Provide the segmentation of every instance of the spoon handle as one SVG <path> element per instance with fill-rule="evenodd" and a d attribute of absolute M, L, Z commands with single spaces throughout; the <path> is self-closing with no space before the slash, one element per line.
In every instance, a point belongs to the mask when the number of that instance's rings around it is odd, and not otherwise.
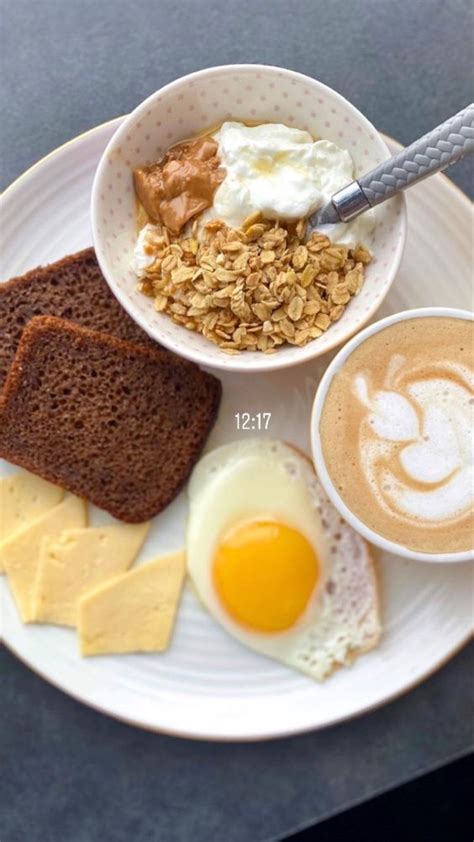
<path fill-rule="evenodd" d="M 316 214 L 318 221 L 348 221 L 368 209 L 385 201 L 401 191 L 455 162 L 463 156 L 474 152 L 474 103 L 470 105 L 381 164 L 368 173 L 336 193 L 322 211 Z"/>
<path fill-rule="evenodd" d="M 373 207 L 408 186 L 457 161 L 464 155 L 474 152 L 474 103 L 467 107 L 407 147 L 360 179 L 359 183 L 369 203 Z"/>

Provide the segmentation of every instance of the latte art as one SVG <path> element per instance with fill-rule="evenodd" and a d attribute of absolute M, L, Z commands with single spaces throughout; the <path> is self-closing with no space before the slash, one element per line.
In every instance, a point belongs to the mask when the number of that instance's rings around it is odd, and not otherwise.
<path fill-rule="evenodd" d="M 354 382 L 354 393 L 367 409 L 367 416 L 362 420 L 359 438 L 359 457 L 363 471 L 380 505 L 390 512 L 418 522 L 434 523 L 453 520 L 463 516 L 472 504 L 474 496 L 473 445 L 471 427 L 473 382 L 468 372 L 460 366 L 440 367 L 431 377 L 416 379 L 400 392 L 397 385 L 409 363 L 403 356 L 400 361 L 399 378 L 386 379 L 386 389 L 371 392 L 366 378 L 363 374 L 357 375 Z"/>
<path fill-rule="evenodd" d="M 320 421 L 321 440 L 326 467 L 341 497 L 351 511 L 373 531 L 410 549 L 436 553 L 470 551 L 474 532 L 474 424 L 473 323 L 468 320 L 443 317 L 424 317 L 398 322 L 369 337 L 354 350 L 334 377 L 328 390 Z"/>

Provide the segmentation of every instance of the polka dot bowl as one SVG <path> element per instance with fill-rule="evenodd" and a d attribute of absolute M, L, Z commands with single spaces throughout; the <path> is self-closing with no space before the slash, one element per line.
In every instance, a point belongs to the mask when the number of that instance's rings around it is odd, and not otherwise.
<path fill-rule="evenodd" d="M 376 209 L 377 222 L 371 245 L 374 257 L 366 272 L 366 279 L 361 293 L 350 302 L 343 314 L 323 335 L 304 346 L 281 346 L 273 355 L 249 351 L 230 356 L 200 335 L 174 323 L 164 314 L 156 312 L 152 301 L 137 290 L 137 280 L 131 265 L 137 234 L 136 207 L 132 175 L 133 167 L 157 161 L 171 145 L 230 119 L 243 121 L 276 122 L 307 130 L 314 136 L 328 139 L 349 150 L 354 161 L 356 175 L 365 173 L 391 155 L 385 142 L 366 118 L 342 96 L 321 83 L 293 71 L 263 65 L 229 65 L 200 71 L 177 80 L 150 96 L 129 115 L 111 139 L 100 161 L 93 185 L 91 210 L 94 244 L 102 271 L 113 292 L 132 318 L 156 341 L 180 355 L 201 364 L 215 368 L 245 372 L 268 371 L 295 365 L 319 356 L 344 343 L 368 321 L 383 301 L 395 276 L 401 259 L 406 234 L 406 213 L 404 198 L 400 195 Z"/>

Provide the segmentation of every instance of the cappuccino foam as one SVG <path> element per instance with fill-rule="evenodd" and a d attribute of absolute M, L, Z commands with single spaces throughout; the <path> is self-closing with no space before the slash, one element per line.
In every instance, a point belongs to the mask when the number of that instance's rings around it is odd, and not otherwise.
<path fill-rule="evenodd" d="M 320 428 L 324 459 L 333 482 L 349 509 L 369 527 L 386 538 L 414 550 L 444 553 L 470 550 L 473 544 L 474 462 L 473 438 L 474 386 L 473 361 L 474 344 L 473 323 L 467 320 L 438 317 L 425 317 L 397 323 L 370 337 L 353 352 L 333 378 L 323 407 Z"/>

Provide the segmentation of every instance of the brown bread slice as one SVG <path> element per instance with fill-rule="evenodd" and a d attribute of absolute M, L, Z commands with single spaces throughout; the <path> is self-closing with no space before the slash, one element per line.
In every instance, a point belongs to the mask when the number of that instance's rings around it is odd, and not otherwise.
<path fill-rule="evenodd" d="M 76 325 L 58 318 L 40 316 L 31 320 L 24 331 L 0 401 L 0 456 L 92 502 L 124 521 L 132 523 L 145 521 L 164 509 L 183 486 L 200 454 L 217 415 L 221 393 L 221 382 L 196 366 L 164 351 L 144 348 Z"/>
<path fill-rule="evenodd" d="M 131 318 L 114 296 L 101 272 L 93 249 L 89 248 L 44 267 L 38 267 L 23 275 L 12 279 L 0 285 L 0 391 L 6 378 L 24 327 L 36 315 L 50 315 L 68 319 L 86 327 L 104 332 L 125 340 L 144 344 L 149 347 L 159 348 Z"/>

